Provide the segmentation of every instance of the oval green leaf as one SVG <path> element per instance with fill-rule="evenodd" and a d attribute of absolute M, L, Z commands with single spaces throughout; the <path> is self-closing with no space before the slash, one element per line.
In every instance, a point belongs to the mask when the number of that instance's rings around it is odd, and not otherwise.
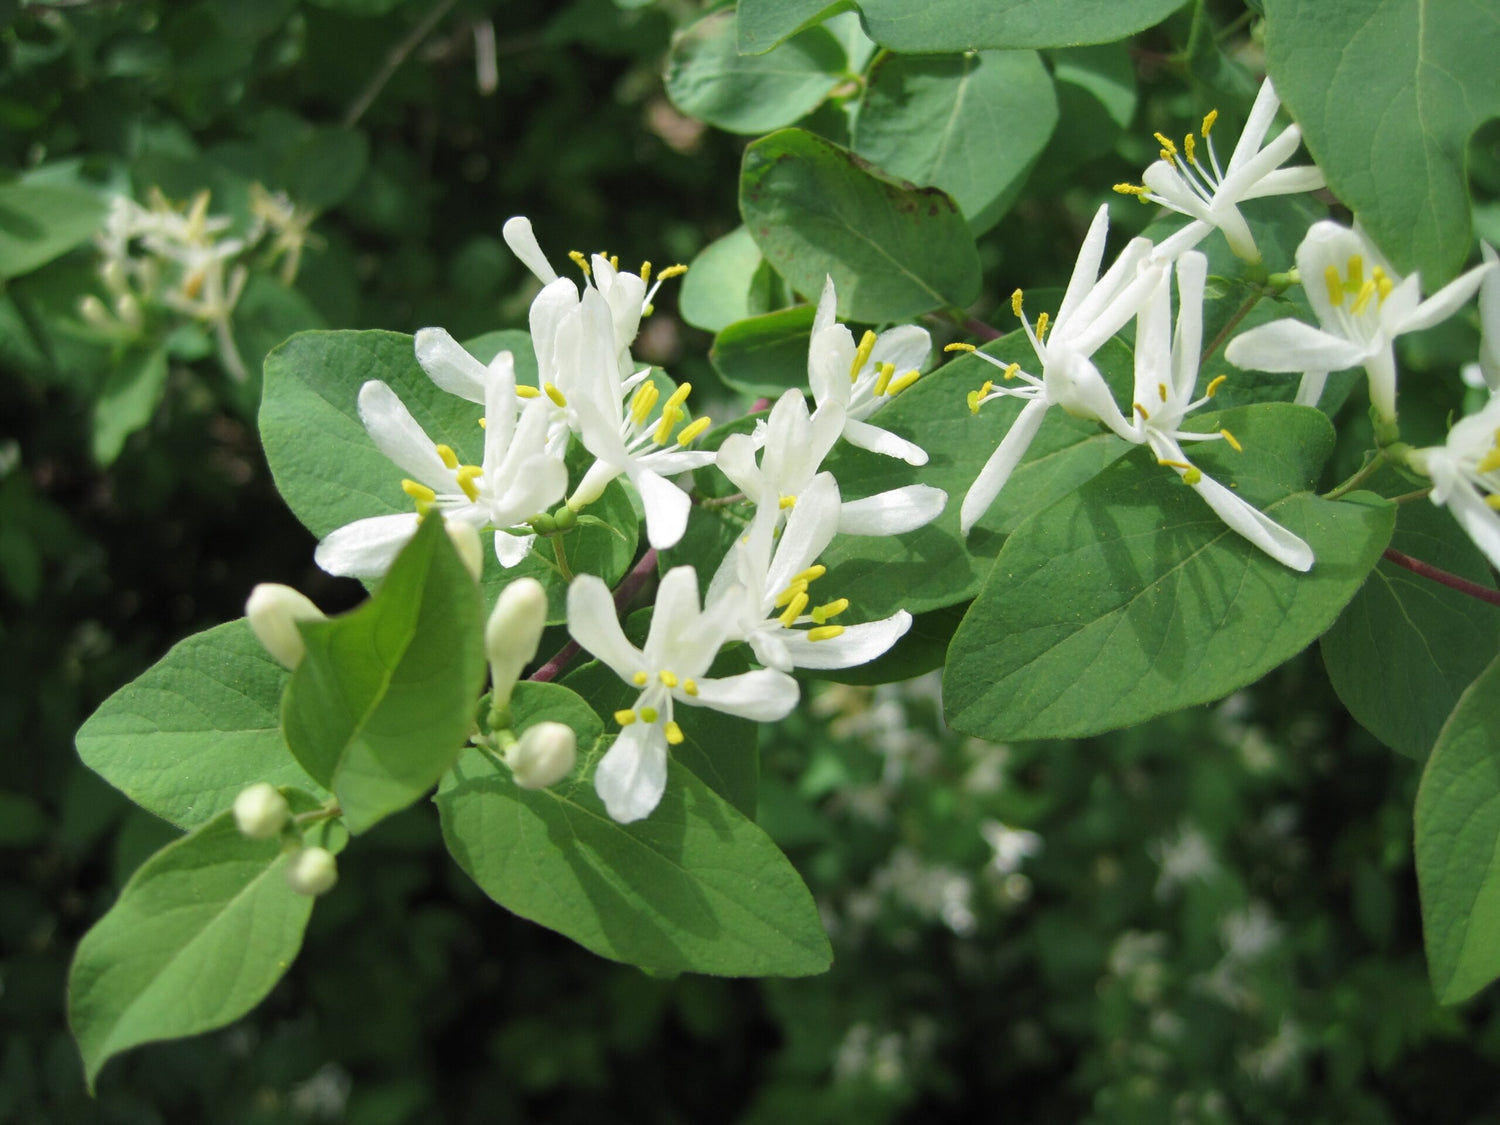
<path fill-rule="evenodd" d="M 1182 5 L 1184 0 L 953 0 L 931 0 L 918 4 L 905 0 L 859 0 L 867 33 L 877 42 L 894 50 L 912 53 L 958 52 L 988 48 L 1005 49 L 1073 46 L 1114 41 L 1157 24 Z"/>

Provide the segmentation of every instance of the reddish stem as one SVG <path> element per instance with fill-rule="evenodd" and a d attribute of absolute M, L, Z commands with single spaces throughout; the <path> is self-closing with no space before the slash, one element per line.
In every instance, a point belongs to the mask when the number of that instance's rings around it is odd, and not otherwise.
<path fill-rule="evenodd" d="M 1383 558 L 1429 579 L 1490 604 L 1500 605 L 1500 591 L 1474 583 L 1398 551 L 1388 548 L 1383 553 Z"/>
<path fill-rule="evenodd" d="M 654 573 L 657 562 L 657 551 L 650 547 L 614 591 L 614 601 L 617 613 L 622 613 Z M 559 676 L 564 669 L 580 651 L 579 645 L 571 639 L 540 668 L 526 678 L 533 682 L 550 682 Z"/>

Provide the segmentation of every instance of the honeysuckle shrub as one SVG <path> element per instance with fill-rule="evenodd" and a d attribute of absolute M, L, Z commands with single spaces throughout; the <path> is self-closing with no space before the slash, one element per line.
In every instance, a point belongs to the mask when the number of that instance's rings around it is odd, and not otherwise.
<path fill-rule="evenodd" d="M 1500 560 L 1493 389 L 1496 271 L 1472 234 L 1470 195 L 1487 198 L 1482 159 L 1471 183 L 1461 151 L 1485 117 L 1486 28 L 1469 15 L 1433 15 L 1430 53 L 1410 54 L 1421 5 L 1388 5 L 1379 35 L 1353 37 L 1363 5 L 1270 4 L 1237 17 L 1201 4 L 1060 5 L 1041 22 L 1021 5 L 955 3 L 911 11 L 873 3 L 680 11 L 662 82 L 677 113 L 744 136 L 737 227 L 677 264 L 623 262 L 559 222 L 502 201 L 483 229 L 523 330 L 425 302 L 363 330 L 286 332 L 354 318 L 327 289 L 345 223 L 370 223 L 382 176 L 361 119 L 383 94 L 359 92 L 338 128 L 262 115 L 249 129 L 272 156 L 237 150 L 163 171 L 136 160 L 127 180 L 41 163 L 17 182 L 11 350 L 51 377 L 95 379 L 93 456 L 108 464 L 170 401 L 167 372 L 184 371 L 232 410 L 252 409 L 276 489 L 311 534 L 322 571 L 364 579 L 369 600 L 330 618 L 293 588 L 257 587 L 246 617 L 191 636 L 103 704 L 77 734 L 81 759 L 134 802 L 185 833 L 144 862 L 77 949 L 68 1007 L 89 1082 L 125 1048 L 220 1027 L 252 1009 L 288 970 L 319 896 L 339 896 L 338 868 L 382 822 L 432 798 L 451 859 L 489 898 L 601 955 L 659 974 L 801 977 L 827 970 L 840 929 L 825 884 L 810 893 L 759 758 L 777 745 L 755 727 L 788 716 L 818 676 L 890 684 L 940 667 L 945 721 L 978 745 L 1097 736 L 1252 689 L 1316 641 L 1342 705 L 1392 750 L 1425 763 L 1414 838 L 1429 975 L 1441 1002 L 1466 1000 L 1496 976 L 1489 884 L 1495 565 Z M 1225 963 L 1176 984 L 1239 1012 L 1249 973 L 1281 931 L 1252 895 L 1219 903 Z M 892 1093 L 932 1047 L 922 1027 L 854 1021 L 836 1048 L 834 1070 Z M 966 940 L 981 928 L 962 874 L 894 850 L 878 887 Z M 998 814 L 968 825 L 959 863 L 987 844 L 1001 904 L 1026 901 L 1019 875 L 1047 838 Z M 1127 932 L 1108 951 L 1109 972 L 1137 1005 L 1157 1003 L 1166 940 Z M 1299 1016 L 1284 1008 L 1245 1071 L 1283 1076 L 1307 1050 Z M 1211 868 L 1188 827 L 1155 845 L 1161 896 Z M 709 366 L 651 340 L 676 292 L 686 321 L 713 334 Z M 1184 82 L 1170 98 L 1138 83 L 1125 38 Z M 454 27 L 478 56 L 480 88 L 494 23 L 478 8 Z M 814 789 L 831 814 L 864 798 L 851 776 Z M 1157 1093 L 1123 1081 L 1100 1102 L 1151 1113 Z M 1348 94 L 1352 72 L 1400 93 L 1377 106 Z M 252 331 L 241 310 L 258 283 L 277 316 Z M 1400 337 L 1443 325 L 1438 358 Z M 1437 97 L 1453 116 L 1419 123 L 1416 106 Z M 1159 1010 L 1149 1025 L 1166 1050 L 1177 1039 Z"/>

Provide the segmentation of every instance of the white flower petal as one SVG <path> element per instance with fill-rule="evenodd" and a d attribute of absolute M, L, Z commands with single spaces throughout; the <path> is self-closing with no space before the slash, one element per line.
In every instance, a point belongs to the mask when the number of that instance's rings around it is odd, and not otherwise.
<path fill-rule="evenodd" d="M 1307 543 L 1269 518 L 1237 494 L 1205 474 L 1191 487 L 1203 498 L 1226 525 L 1282 564 L 1300 572 L 1307 572 L 1314 563 L 1313 552 Z M 1180 476 L 1184 470 L 1176 470 Z"/>
<path fill-rule="evenodd" d="M 429 327 L 417 331 L 415 338 L 415 354 L 419 364 L 434 384 L 443 390 L 476 403 L 485 404 L 486 368 L 465 349 L 443 328 Z"/>
<path fill-rule="evenodd" d="M 320 542 L 315 550 L 314 561 L 323 571 L 335 575 L 360 578 L 375 578 L 386 574 L 401 548 L 415 535 L 419 520 L 416 512 L 373 517 L 356 521 L 333 531 Z"/>
<path fill-rule="evenodd" d="M 574 640 L 628 682 L 646 666 L 642 653 L 628 642 L 620 626 L 612 595 L 603 580 L 593 574 L 578 575 L 569 586 L 567 598 L 568 629 Z"/>
<path fill-rule="evenodd" d="M 523 216 L 516 216 L 507 220 L 502 229 L 503 238 L 517 258 L 546 286 L 557 279 L 557 275 L 539 246 L 529 219 Z"/>
<path fill-rule="evenodd" d="M 896 375 L 900 375 L 912 370 L 919 370 L 925 365 L 931 354 L 931 338 L 926 329 L 916 325 L 898 325 L 880 334 L 872 350 L 871 363 L 878 366 L 888 363 L 893 365 Z"/>
<path fill-rule="evenodd" d="M 675 546 L 683 537 L 692 503 L 687 493 L 650 469 L 638 469 L 630 473 L 630 478 L 640 495 L 645 513 L 648 541 L 653 549 L 661 550 Z"/>
<path fill-rule="evenodd" d="M 495 551 L 496 557 L 502 567 L 507 569 L 519 564 L 527 557 L 537 536 L 532 535 L 516 536 L 501 530 L 496 530 L 494 537 Z"/>
<path fill-rule="evenodd" d="M 862 421 L 850 419 L 845 422 L 844 437 L 854 446 L 876 453 L 902 460 L 913 466 L 925 465 L 929 459 L 926 451 L 912 442 L 884 429 Z"/>
<path fill-rule="evenodd" d="M 385 456 L 419 482 L 441 493 L 456 491 L 454 473 L 446 467 L 436 450 L 435 444 L 412 416 L 396 394 L 385 383 L 371 380 L 362 386 L 358 398 L 359 415 L 373 442 Z"/>
<path fill-rule="evenodd" d="M 799 667 L 819 669 L 839 669 L 864 664 L 884 654 L 911 628 L 912 616 L 903 610 L 883 620 L 847 626 L 839 636 L 819 641 L 810 640 L 805 631 L 792 629 L 784 630 L 783 641 L 794 664 Z"/>
<path fill-rule="evenodd" d="M 636 722 L 624 728 L 609 749 L 600 760 L 595 770 L 595 789 L 611 818 L 622 824 L 636 822 L 648 816 L 658 805 L 665 789 L 667 774 L 667 742 L 662 728 L 656 723 Z"/>
<path fill-rule="evenodd" d="M 1464 273 L 1421 303 L 1409 316 L 1403 317 L 1399 325 L 1394 328 L 1393 334 L 1422 330 L 1445 320 L 1467 302 L 1479 289 L 1485 277 L 1497 267 L 1489 263 L 1484 263 Z"/>
<path fill-rule="evenodd" d="M 680 702 L 707 707 L 729 714 L 759 722 L 771 722 L 783 718 L 796 706 L 800 693 L 797 681 L 785 673 L 774 669 L 762 669 L 719 679 L 701 679 L 697 681 L 698 695 L 691 697 L 678 697 Z"/>
<path fill-rule="evenodd" d="M 838 526 L 839 533 L 855 535 L 898 535 L 920 528 L 938 517 L 946 504 L 947 493 L 931 485 L 916 484 L 890 490 L 864 499 L 843 503 Z"/>
<path fill-rule="evenodd" d="M 1250 329 L 1231 340 L 1224 353 L 1228 361 L 1241 368 L 1274 372 L 1301 372 L 1307 370 L 1338 371 L 1363 363 L 1369 354 L 1369 347 L 1293 319 L 1282 319 Z"/>
<path fill-rule="evenodd" d="M 1038 396 L 1027 403 L 987 461 L 964 497 L 960 513 L 960 531 L 965 537 L 991 505 L 1024 455 L 1039 428 L 1050 403 L 1044 396 Z"/>

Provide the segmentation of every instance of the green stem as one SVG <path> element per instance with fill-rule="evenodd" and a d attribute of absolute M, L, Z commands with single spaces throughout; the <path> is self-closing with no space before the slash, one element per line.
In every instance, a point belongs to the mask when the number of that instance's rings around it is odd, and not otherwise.
<path fill-rule="evenodd" d="M 1392 503 L 1401 504 L 1428 497 L 1432 491 L 1432 485 L 1428 487 L 1394 497 L 1390 498 Z"/>
<path fill-rule="evenodd" d="M 1200 367 L 1205 365 L 1265 294 L 1264 288 L 1256 287 L 1245 301 L 1203 351 L 1200 360 Z"/>
<path fill-rule="evenodd" d="M 1383 451 L 1377 451 L 1371 460 L 1349 478 L 1329 492 L 1323 495 L 1322 499 L 1333 500 L 1339 499 L 1357 488 L 1375 474 L 1385 463 L 1385 456 Z"/>
<path fill-rule="evenodd" d="M 574 575 L 569 566 L 564 542 L 565 534 L 560 533 L 551 537 L 556 560 L 556 566 L 565 581 L 571 584 Z"/>

